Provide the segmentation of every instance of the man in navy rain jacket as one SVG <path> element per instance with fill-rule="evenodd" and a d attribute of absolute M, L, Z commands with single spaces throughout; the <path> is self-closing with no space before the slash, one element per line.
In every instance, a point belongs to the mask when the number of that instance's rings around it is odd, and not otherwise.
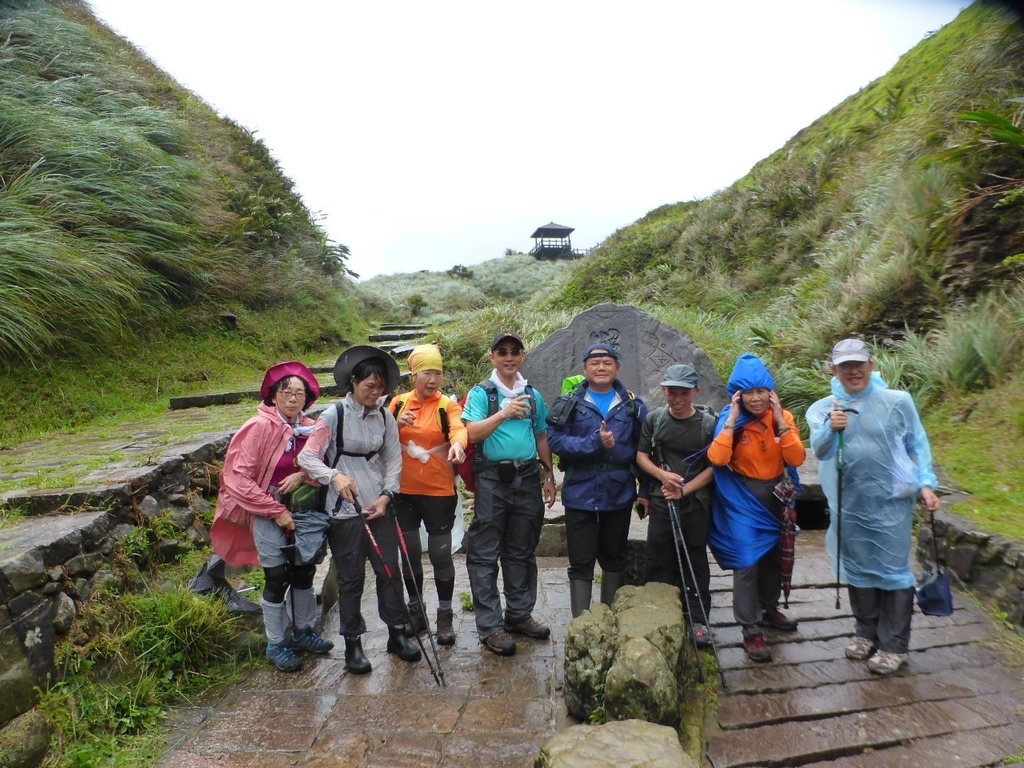
<path fill-rule="evenodd" d="M 601 602 L 610 604 L 617 589 L 624 584 L 631 508 L 637 499 L 636 449 L 642 425 L 648 411 L 646 404 L 627 390 L 617 378 L 622 364 L 619 352 L 612 345 L 596 344 L 589 347 L 583 357 L 584 381 L 570 394 L 558 399 L 548 415 L 548 440 L 553 453 L 557 454 L 565 471 L 562 489 L 569 562 L 568 573 L 572 615 L 576 617 L 590 606 L 595 563 L 600 563 L 602 571 Z M 646 484 L 641 484 L 641 503 L 646 508 Z"/>

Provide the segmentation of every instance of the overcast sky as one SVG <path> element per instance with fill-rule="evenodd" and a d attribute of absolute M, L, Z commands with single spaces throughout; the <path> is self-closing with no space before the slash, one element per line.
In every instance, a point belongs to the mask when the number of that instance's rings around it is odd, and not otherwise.
<path fill-rule="evenodd" d="M 468 265 L 532 247 L 532 230 L 550 221 L 574 227 L 573 246 L 587 249 L 662 204 L 705 197 L 735 181 L 802 128 L 891 68 L 904 52 L 955 17 L 968 0 L 747 0 L 708 2 L 689 0 L 523 0 L 501 4 L 484 0 L 357 2 L 350 0 L 89 0 L 96 14 L 214 108 L 254 132 L 267 144 L 332 239 L 351 248 L 350 268 L 362 276 Z"/>

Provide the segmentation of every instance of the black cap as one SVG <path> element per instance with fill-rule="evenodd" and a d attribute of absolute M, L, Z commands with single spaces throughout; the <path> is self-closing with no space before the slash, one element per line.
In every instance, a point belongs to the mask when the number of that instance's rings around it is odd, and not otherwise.
<path fill-rule="evenodd" d="M 510 339 L 516 342 L 520 347 L 525 348 L 525 344 L 522 338 L 517 334 L 513 332 L 502 332 L 496 336 L 492 342 L 490 349 L 492 352 L 506 339 Z"/>

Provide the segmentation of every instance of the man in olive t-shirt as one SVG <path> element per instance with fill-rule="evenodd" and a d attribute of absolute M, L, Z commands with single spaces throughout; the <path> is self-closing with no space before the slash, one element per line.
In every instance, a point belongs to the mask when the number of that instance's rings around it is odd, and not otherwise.
<path fill-rule="evenodd" d="M 638 446 L 637 466 L 651 476 L 650 517 L 645 553 L 645 580 L 672 584 L 682 589 L 687 616 L 699 647 L 710 646 L 711 638 L 705 621 L 710 612 L 710 569 L 706 550 L 711 516 L 711 492 L 712 472 L 704 450 L 713 438 L 715 421 L 714 414 L 695 408 L 694 401 L 700 392 L 697 373 L 690 365 L 676 364 L 668 368 L 661 386 L 668 405 L 651 411 L 645 421 Z M 673 502 L 679 518 L 685 549 L 682 570 L 677 559 L 669 510 L 669 500 Z M 696 579 L 691 576 L 690 563 Z"/>

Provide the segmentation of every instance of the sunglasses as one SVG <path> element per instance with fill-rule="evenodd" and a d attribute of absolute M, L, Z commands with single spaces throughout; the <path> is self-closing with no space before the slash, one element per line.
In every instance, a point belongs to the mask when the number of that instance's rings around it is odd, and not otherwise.
<path fill-rule="evenodd" d="M 502 347 L 494 350 L 494 354 L 500 357 L 516 357 L 522 354 L 523 350 L 521 347 L 512 349 Z"/>

